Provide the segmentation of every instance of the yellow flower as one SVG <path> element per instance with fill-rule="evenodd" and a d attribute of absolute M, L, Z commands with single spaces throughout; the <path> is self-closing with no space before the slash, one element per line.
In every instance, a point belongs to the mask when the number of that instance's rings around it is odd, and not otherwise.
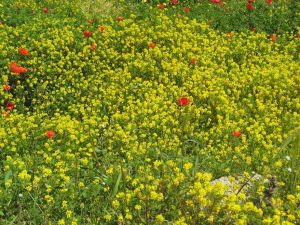
<path fill-rule="evenodd" d="M 65 225 L 65 223 L 64 219 L 60 219 L 57 223 L 59 225 Z"/>
<path fill-rule="evenodd" d="M 190 168 L 194 167 L 193 166 L 193 164 L 191 163 L 185 163 L 184 166 L 183 166 L 185 171 L 188 172 Z"/>
<path fill-rule="evenodd" d="M 31 179 L 31 174 L 30 176 L 27 172 L 27 170 L 22 170 L 18 175 L 18 176 L 21 180 L 28 181 Z"/>
<path fill-rule="evenodd" d="M 65 209 L 67 208 L 67 201 L 64 200 L 62 203 L 62 208 Z"/>
<path fill-rule="evenodd" d="M 274 163 L 274 167 L 279 168 L 283 167 L 282 166 L 282 162 L 283 161 L 279 160 Z"/>
<path fill-rule="evenodd" d="M 12 179 L 7 179 L 5 183 L 5 185 L 8 189 L 12 184 Z"/>
<path fill-rule="evenodd" d="M 49 196 L 51 195 L 46 195 L 45 194 L 44 199 L 49 203 L 53 201 L 53 197 Z"/>
<path fill-rule="evenodd" d="M 134 208 L 138 211 L 140 211 L 142 207 L 139 205 L 135 205 L 135 207 Z"/>
<path fill-rule="evenodd" d="M 160 214 L 156 216 L 156 221 L 158 224 L 162 224 L 164 222 L 165 218 L 164 219 L 163 215 Z"/>
<path fill-rule="evenodd" d="M 85 186 L 83 182 L 79 182 L 78 185 L 79 189 L 80 188 L 86 187 Z"/>
<path fill-rule="evenodd" d="M 126 213 L 125 218 L 128 220 L 132 220 L 133 218 L 131 214 L 130 213 Z"/>
<path fill-rule="evenodd" d="M 30 185 L 28 185 L 28 187 L 27 185 L 25 189 L 29 192 L 32 190 L 32 186 Z"/>
<path fill-rule="evenodd" d="M 71 223 L 71 225 L 78 225 L 77 221 L 75 220 L 74 219 Z"/>
<path fill-rule="evenodd" d="M 112 203 L 113 208 L 117 209 L 120 205 L 119 201 L 118 200 L 114 200 Z"/>
<path fill-rule="evenodd" d="M 48 177 L 52 175 L 52 170 L 48 168 L 44 168 L 46 169 L 43 169 L 43 175 L 44 177 Z"/>
<path fill-rule="evenodd" d="M 107 221 L 111 221 L 112 219 L 112 218 L 111 214 L 106 214 L 104 217 L 105 220 Z"/>
<path fill-rule="evenodd" d="M 66 217 L 69 218 L 72 216 L 72 211 L 71 210 L 67 210 L 66 213 Z"/>

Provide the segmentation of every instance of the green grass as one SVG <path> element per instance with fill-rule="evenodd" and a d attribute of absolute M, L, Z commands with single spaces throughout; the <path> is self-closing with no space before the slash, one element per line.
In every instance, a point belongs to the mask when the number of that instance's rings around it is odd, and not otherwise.
<path fill-rule="evenodd" d="M 0 173 L 0 224 L 47 224 L 51 225 L 102 224 L 112 225 L 119 224 L 258 224 L 291 224 L 299 222 L 300 188 L 300 139 L 299 66 L 300 40 L 296 38 L 298 19 L 291 19 L 299 3 L 278 1 L 272 5 L 274 14 L 261 14 L 265 8 L 264 1 L 256 0 L 256 11 L 249 15 L 242 1 L 226 1 L 228 8 L 221 8 L 206 1 L 180 1 L 179 6 L 169 6 L 163 11 L 156 8 L 158 1 L 144 4 L 139 1 L 35 0 L 5 0 L 0 7 L 0 113 Z M 241 180 L 235 187 L 239 193 L 228 194 L 225 185 L 213 185 L 211 181 L 223 176 Z M 255 173 L 259 173 L 263 177 L 246 192 L 243 186 Z M 27 74 L 14 74 L 10 65 L 14 61 L 28 70 Z M 29 50 L 28 57 L 20 54 L 20 46 Z M 186 105 L 180 104 L 180 97 L 187 97 L 190 102 Z M 9 110 L 5 105 L 12 101 L 16 108 Z M 182 10 L 187 4 L 192 11 L 188 14 Z M 275 42 L 269 39 L 272 33 L 277 33 Z M 91 31 L 91 36 L 87 37 L 82 33 L 87 30 Z M 257 34 L 249 31 L 253 26 L 257 27 Z M 121 22 L 116 20 L 117 15 L 125 18 Z M 12 85 L 10 91 L 4 88 L 6 84 Z M 42 8 L 49 8 L 49 13 L 43 12 Z M 50 130 L 55 136 L 46 136 Z M 104 26 L 104 30 L 99 30 L 99 25 Z M 241 135 L 232 135 L 239 130 Z"/>
<path fill-rule="evenodd" d="M 125 4 L 125 1 L 118 1 L 114 0 L 110 1 L 104 0 L 80 0 L 79 4 L 78 4 L 82 11 L 86 17 L 87 18 L 95 18 L 112 17 L 116 17 L 120 15 L 127 14 L 131 11 L 132 13 L 136 9 L 136 5 L 134 4 Z"/>
<path fill-rule="evenodd" d="M 177 6 L 170 4 L 171 1 L 158 0 L 156 1 L 146 1 L 146 2 L 138 0 L 132 0 L 125 3 L 132 2 L 136 4 L 140 11 L 143 11 L 151 5 L 152 7 L 156 8 L 159 3 L 165 3 L 169 15 L 180 13 L 184 15 L 186 14 L 183 9 L 185 6 L 189 6 L 191 10 L 188 14 L 189 17 L 205 21 L 210 21 L 212 28 L 220 30 L 224 32 L 237 31 L 239 32 L 244 31 L 251 30 L 255 28 L 257 32 L 265 32 L 269 34 L 277 33 L 278 34 L 285 32 L 293 32 L 294 34 L 298 33 L 300 26 L 300 2 L 292 0 L 280 0 L 274 1 L 269 5 L 265 4 L 265 0 L 256 0 L 253 4 L 255 9 L 251 12 L 246 9 L 247 0 L 224 0 L 224 6 L 219 6 L 221 5 L 211 3 L 210 0 L 180 0 Z"/>

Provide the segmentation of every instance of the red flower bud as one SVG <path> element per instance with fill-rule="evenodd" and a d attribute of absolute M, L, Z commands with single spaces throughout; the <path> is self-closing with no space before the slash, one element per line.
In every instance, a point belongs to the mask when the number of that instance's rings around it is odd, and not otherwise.
<path fill-rule="evenodd" d="M 265 0 L 265 3 L 270 5 L 271 3 L 272 5 L 272 0 Z"/>
<path fill-rule="evenodd" d="M 239 131 L 235 131 L 231 134 L 235 137 L 239 137 L 241 134 L 241 132 Z"/>
<path fill-rule="evenodd" d="M 92 32 L 87 30 L 86 29 L 83 33 L 85 37 L 87 37 L 91 36 Z"/>
<path fill-rule="evenodd" d="M 194 56 L 191 60 L 191 64 L 194 65 L 196 64 L 197 60 Z"/>
<path fill-rule="evenodd" d="M 182 97 L 177 100 L 179 104 L 179 105 L 184 106 L 188 105 L 190 103 L 190 99 L 186 97 Z"/>
<path fill-rule="evenodd" d="M 149 46 L 150 48 L 154 48 L 155 47 L 155 43 L 151 42 L 149 42 Z"/>
<path fill-rule="evenodd" d="M 4 89 L 7 91 L 8 91 L 12 88 L 11 87 L 9 84 L 5 84 L 7 85 L 4 85 Z"/>
<path fill-rule="evenodd" d="M 19 53 L 24 56 L 28 56 L 29 54 L 28 50 L 25 48 L 20 47 L 22 48 L 19 49 Z"/>
<path fill-rule="evenodd" d="M 187 13 L 191 12 L 190 11 L 190 8 L 188 7 L 184 7 L 184 11 Z"/>
<path fill-rule="evenodd" d="M 254 8 L 252 4 L 247 4 L 246 7 L 249 11 L 252 11 Z"/>
<path fill-rule="evenodd" d="M 99 28 L 100 32 L 104 32 L 105 28 L 105 26 L 100 26 Z"/>
<path fill-rule="evenodd" d="M 10 68 L 12 72 L 17 74 L 26 73 L 27 71 L 27 69 L 23 67 L 19 67 L 16 62 L 12 62 L 10 65 Z"/>
<path fill-rule="evenodd" d="M 163 4 L 159 4 L 158 7 L 158 9 L 162 9 L 161 10 L 165 8 L 165 5 Z"/>
<path fill-rule="evenodd" d="M 45 136 L 50 139 L 54 138 L 55 134 L 55 132 L 51 130 L 47 130 L 49 131 L 46 131 Z"/>
<path fill-rule="evenodd" d="M 6 109 L 9 110 L 13 110 L 14 108 L 14 104 L 12 102 L 8 102 L 6 106 Z"/>
<path fill-rule="evenodd" d="M 270 38 L 272 42 L 276 42 L 276 35 L 274 34 L 272 34 Z"/>
<path fill-rule="evenodd" d="M 180 2 L 177 0 L 171 0 L 171 4 L 174 5 L 176 5 Z"/>
<path fill-rule="evenodd" d="M 90 49 L 93 50 L 95 50 L 97 46 L 95 45 L 90 45 Z"/>

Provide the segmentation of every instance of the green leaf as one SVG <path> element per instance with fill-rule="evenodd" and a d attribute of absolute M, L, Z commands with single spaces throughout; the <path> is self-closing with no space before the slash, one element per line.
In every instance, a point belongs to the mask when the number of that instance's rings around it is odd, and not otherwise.
<path fill-rule="evenodd" d="M 119 185 L 122 177 L 122 173 L 121 171 L 118 175 L 118 177 L 114 187 L 112 195 L 114 196 L 114 194 L 115 196 L 118 191 Z"/>
<path fill-rule="evenodd" d="M 7 180 L 9 180 L 12 175 L 12 171 L 10 170 L 5 173 L 4 181 L 6 184 Z"/>
<path fill-rule="evenodd" d="M 196 157 L 194 166 L 192 174 L 193 178 L 194 180 L 195 178 L 195 176 L 199 162 L 199 159 L 198 154 Z"/>
<path fill-rule="evenodd" d="M 13 225 L 15 221 L 17 218 L 15 215 L 10 222 L 9 225 Z"/>

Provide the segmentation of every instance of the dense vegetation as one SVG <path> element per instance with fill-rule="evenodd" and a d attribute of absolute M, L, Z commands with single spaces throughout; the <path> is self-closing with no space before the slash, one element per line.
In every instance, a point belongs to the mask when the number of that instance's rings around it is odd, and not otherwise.
<path fill-rule="evenodd" d="M 0 183 L 0 224 L 198 224 L 297 224 L 300 220 L 300 152 L 300 83 L 299 68 L 300 41 L 298 31 L 297 10 L 298 4 L 285 1 L 210 1 L 132 2 L 70 1 L 16 1 L 4 0 L 0 7 L 0 124 L 0 169 L 2 176 Z M 102 14 L 97 13 L 102 4 L 109 4 L 110 8 Z M 226 176 L 231 182 L 231 186 L 215 180 Z"/>

